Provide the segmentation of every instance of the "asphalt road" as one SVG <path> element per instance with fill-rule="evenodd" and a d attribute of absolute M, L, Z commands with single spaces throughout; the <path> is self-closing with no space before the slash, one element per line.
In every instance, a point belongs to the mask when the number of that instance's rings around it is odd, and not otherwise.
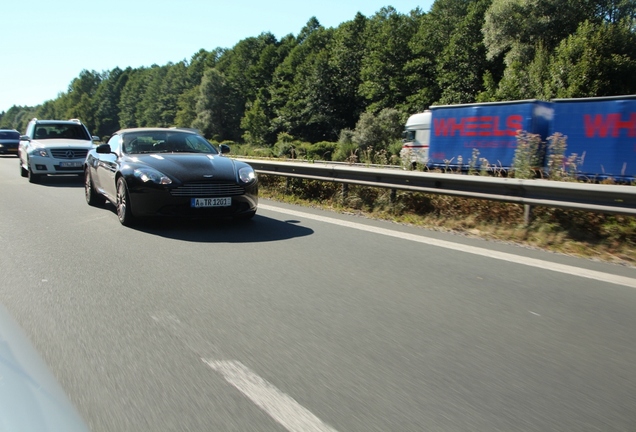
<path fill-rule="evenodd" d="M 72 177 L 45 178 L 41 184 L 30 184 L 19 175 L 17 158 L 0 156 L 0 300 L 20 324 L 93 431 L 339 431 L 636 431 L 636 270 L 497 243 L 264 201 L 255 219 L 245 223 L 155 222 L 133 229 L 124 228 L 118 223 L 113 207 L 93 208 L 85 204 L 81 179 Z"/>

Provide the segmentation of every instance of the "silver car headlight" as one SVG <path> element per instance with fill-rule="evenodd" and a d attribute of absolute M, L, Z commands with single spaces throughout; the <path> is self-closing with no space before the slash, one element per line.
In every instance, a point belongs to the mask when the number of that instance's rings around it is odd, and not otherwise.
<path fill-rule="evenodd" d="M 134 170 L 134 176 L 144 182 L 152 182 L 156 184 L 167 185 L 171 184 L 172 180 L 167 176 L 159 171 L 148 167 L 143 168 L 138 168 Z"/>
<path fill-rule="evenodd" d="M 49 156 L 48 152 L 44 149 L 39 148 L 35 148 L 30 150 L 29 150 L 28 154 L 31 156 L 49 157 Z"/>
<path fill-rule="evenodd" d="M 246 166 L 248 167 L 244 167 L 240 168 L 238 172 L 239 178 L 243 183 L 249 183 L 253 182 L 256 178 L 256 174 L 252 167 Z"/>

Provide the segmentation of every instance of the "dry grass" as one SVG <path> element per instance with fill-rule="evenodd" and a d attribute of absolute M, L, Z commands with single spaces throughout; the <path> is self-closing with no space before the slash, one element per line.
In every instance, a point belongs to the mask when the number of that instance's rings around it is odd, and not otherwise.
<path fill-rule="evenodd" d="M 636 266 L 636 218 L 631 217 L 539 207 L 534 207 L 532 223 L 525 227 L 522 206 L 515 204 L 409 192 L 397 192 L 392 200 L 390 190 L 354 186 L 350 186 L 345 194 L 341 184 L 260 175 L 261 195 L 274 200 L 322 208 L 340 212 L 354 213 L 371 218 L 390 220 L 398 223 L 409 224 L 437 230 L 460 233 L 466 235 L 513 243 L 581 257 L 632 266 Z"/>

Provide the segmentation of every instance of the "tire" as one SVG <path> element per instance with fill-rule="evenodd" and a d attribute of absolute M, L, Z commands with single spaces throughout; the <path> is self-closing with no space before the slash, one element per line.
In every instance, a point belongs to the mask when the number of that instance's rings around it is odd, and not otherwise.
<path fill-rule="evenodd" d="M 116 206 L 118 218 L 121 224 L 125 226 L 129 227 L 133 225 L 135 221 L 131 209 L 129 194 L 126 182 L 122 176 L 117 181 Z"/>
<path fill-rule="evenodd" d="M 28 170 L 23 167 L 21 159 L 20 161 L 19 159 L 20 167 L 20 173 L 21 177 L 25 177 L 24 178 L 28 177 Z"/>
<path fill-rule="evenodd" d="M 84 175 L 84 182 L 85 196 L 87 204 L 91 206 L 99 206 L 104 203 L 102 198 L 95 190 L 93 186 L 92 179 L 91 175 L 88 169 L 86 169 Z"/>
<path fill-rule="evenodd" d="M 28 171 L 28 179 L 30 183 L 40 183 L 41 176 L 42 175 L 33 173 L 33 172 L 29 166 Z"/>

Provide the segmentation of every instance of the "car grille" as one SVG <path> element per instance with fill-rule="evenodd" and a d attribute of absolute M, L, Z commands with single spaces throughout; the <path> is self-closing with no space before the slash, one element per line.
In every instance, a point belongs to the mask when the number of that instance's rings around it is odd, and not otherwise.
<path fill-rule="evenodd" d="M 223 183 L 188 183 L 170 190 L 170 192 L 173 196 L 184 197 L 222 197 L 243 195 L 245 193 L 245 189 L 236 183 L 225 182 Z"/>
<path fill-rule="evenodd" d="M 88 149 L 50 149 L 53 158 L 60 159 L 85 159 L 88 152 Z"/>

